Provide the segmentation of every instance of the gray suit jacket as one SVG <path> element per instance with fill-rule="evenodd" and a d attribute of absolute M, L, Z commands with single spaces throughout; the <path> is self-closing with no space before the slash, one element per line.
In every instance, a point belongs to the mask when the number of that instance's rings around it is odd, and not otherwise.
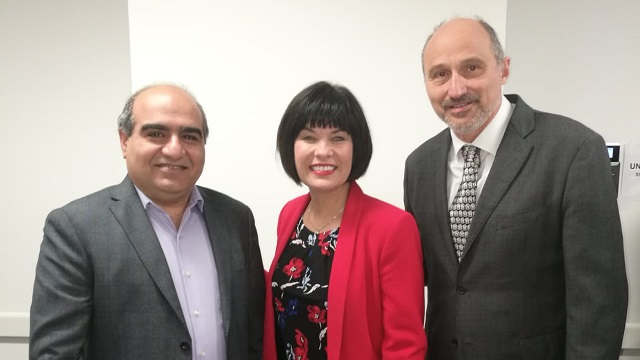
<path fill-rule="evenodd" d="M 457 263 L 449 227 L 447 191 L 447 157 L 451 144 L 450 131 L 446 129 L 417 148 L 407 159 L 405 171 L 405 208 L 416 217 L 423 243 L 428 303 L 426 323 L 429 360 L 447 360 L 456 359 L 491 360 L 618 359 L 625 325 L 628 293 L 623 253 L 623 242 L 615 191 L 604 141 L 599 135 L 571 119 L 533 110 L 516 95 L 506 95 L 515 108 L 478 202 L 461 262 Z"/>
<path fill-rule="evenodd" d="M 37 268 L 31 308 L 30 359 L 192 359 L 191 340 L 163 251 L 132 183 L 128 177 L 121 184 L 104 189 L 51 212 L 47 218 Z M 199 186 L 204 202 L 204 214 L 219 278 L 219 285 L 228 359 L 257 359 L 261 357 L 264 303 L 264 281 L 263 268 L 253 216 L 249 208 L 228 196 Z"/>

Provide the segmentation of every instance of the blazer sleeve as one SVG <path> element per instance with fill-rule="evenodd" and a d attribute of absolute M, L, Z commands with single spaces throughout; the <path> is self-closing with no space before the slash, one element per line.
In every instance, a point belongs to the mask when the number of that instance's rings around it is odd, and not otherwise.
<path fill-rule="evenodd" d="M 563 202 L 563 225 L 562 232 L 565 267 L 567 321 L 566 326 L 566 359 L 618 359 L 625 327 L 628 293 L 623 250 L 623 239 L 614 185 L 611 180 L 611 173 L 609 160 L 606 154 L 604 141 L 599 135 L 593 134 L 583 142 L 570 167 Z"/>
<path fill-rule="evenodd" d="M 390 238 L 386 239 L 380 261 L 380 283 L 383 307 L 382 311 L 385 334 L 382 346 L 382 359 L 407 359 L 424 360 L 427 349 L 427 342 L 423 327 L 424 301 L 424 295 L 422 253 L 419 234 L 415 221 L 410 214 L 403 212 L 401 217 L 394 222 L 387 234 Z"/>
<path fill-rule="evenodd" d="M 37 264 L 30 315 L 29 359 L 76 359 L 81 358 L 80 353 L 87 337 L 92 307 L 92 292 L 93 272 L 81 242 L 67 213 L 62 208 L 51 212 L 45 221 L 44 235 Z"/>

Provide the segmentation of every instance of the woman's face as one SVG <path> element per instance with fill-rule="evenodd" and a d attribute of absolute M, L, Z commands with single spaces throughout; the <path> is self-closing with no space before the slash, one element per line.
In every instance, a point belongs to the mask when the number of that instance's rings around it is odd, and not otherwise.
<path fill-rule="evenodd" d="M 296 169 L 301 181 L 312 191 L 316 192 L 320 191 L 327 192 L 337 190 L 346 185 L 352 167 L 353 151 L 353 143 L 351 137 L 347 132 L 334 127 L 315 127 L 311 128 L 305 127 L 297 136 L 294 146 L 294 154 Z"/>

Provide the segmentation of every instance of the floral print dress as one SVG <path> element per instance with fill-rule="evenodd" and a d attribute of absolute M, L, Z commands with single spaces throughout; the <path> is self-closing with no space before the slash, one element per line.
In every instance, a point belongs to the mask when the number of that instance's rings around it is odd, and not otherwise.
<path fill-rule="evenodd" d="M 276 324 L 276 335 L 278 354 L 279 359 L 311 360 L 326 359 L 328 306 L 327 305 L 329 279 L 338 236 L 338 228 L 322 233 L 315 233 L 305 227 L 301 217 L 292 233 L 291 237 L 276 266 L 272 279 L 273 302 Z"/>

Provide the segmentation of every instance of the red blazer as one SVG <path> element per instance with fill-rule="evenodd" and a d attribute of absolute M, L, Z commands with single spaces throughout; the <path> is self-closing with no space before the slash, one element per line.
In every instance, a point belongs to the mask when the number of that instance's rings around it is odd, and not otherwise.
<path fill-rule="evenodd" d="M 328 290 L 328 323 L 327 348 L 329 360 L 348 359 L 383 359 L 424 360 L 427 348 L 426 336 L 423 328 L 424 296 L 422 253 L 417 225 L 410 214 L 396 207 L 364 194 L 356 183 L 352 181 L 343 215 Z M 266 275 L 265 331 L 264 336 L 264 360 L 276 359 L 275 340 L 275 324 L 271 285 L 274 268 L 288 242 L 291 233 L 310 200 L 308 194 L 288 202 L 281 211 L 277 226 L 278 240 L 275 255 L 269 271 Z"/>

